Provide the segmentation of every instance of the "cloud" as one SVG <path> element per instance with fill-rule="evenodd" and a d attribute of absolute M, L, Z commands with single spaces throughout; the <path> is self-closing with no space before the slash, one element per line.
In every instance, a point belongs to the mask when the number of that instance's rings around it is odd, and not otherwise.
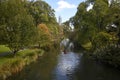
<path fill-rule="evenodd" d="M 57 5 L 58 3 L 58 8 L 54 9 L 57 11 L 60 11 L 64 9 L 67 9 L 76 8 L 77 6 L 73 4 L 71 4 L 64 0 L 62 0 L 58 1 Z"/>
<path fill-rule="evenodd" d="M 88 11 L 94 7 L 92 6 L 94 5 L 90 4 L 87 9 L 87 11 Z"/>

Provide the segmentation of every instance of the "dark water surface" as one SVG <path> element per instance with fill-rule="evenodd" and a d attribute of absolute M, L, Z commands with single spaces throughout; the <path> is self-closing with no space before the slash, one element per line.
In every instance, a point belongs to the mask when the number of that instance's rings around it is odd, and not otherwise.
<path fill-rule="evenodd" d="M 20 73 L 13 76 L 6 80 L 120 80 L 120 71 L 116 69 L 106 66 L 102 64 L 89 59 L 81 53 L 68 52 L 67 54 L 62 53 L 58 54 L 59 53 L 52 54 L 54 53 L 48 53 L 46 57 L 46 55 L 40 58 L 37 62 L 33 63 L 25 68 Z"/>

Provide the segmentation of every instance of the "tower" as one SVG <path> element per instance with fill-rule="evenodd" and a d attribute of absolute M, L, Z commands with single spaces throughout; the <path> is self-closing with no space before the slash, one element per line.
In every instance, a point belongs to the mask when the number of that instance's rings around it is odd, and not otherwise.
<path fill-rule="evenodd" d="M 62 21 L 61 15 L 60 17 L 59 15 L 58 20 L 59 25 L 61 25 Z"/>

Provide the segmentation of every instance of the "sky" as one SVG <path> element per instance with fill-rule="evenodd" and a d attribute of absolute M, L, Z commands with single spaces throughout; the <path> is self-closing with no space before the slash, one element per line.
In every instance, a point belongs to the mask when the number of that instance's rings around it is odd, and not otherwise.
<path fill-rule="evenodd" d="M 43 0 L 46 2 L 52 7 L 53 10 L 54 8 L 56 17 L 58 20 L 59 15 L 62 19 L 62 22 L 64 22 L 68 20 L 69 20 L 69 18 L 73 17 L 77 11 L 77 8 L 80 3 L 86 0 Z"/>

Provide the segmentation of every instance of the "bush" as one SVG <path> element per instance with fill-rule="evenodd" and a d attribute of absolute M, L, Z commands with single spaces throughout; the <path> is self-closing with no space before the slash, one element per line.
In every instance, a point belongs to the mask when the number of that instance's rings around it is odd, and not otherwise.
<path fill-rule="evenodd" d="M 120 48 L 114 46 L 110 46 L 108 47 L 101 51 L 101 50 L 96 52 L 95 54 L 94 52 L 94 54 L 98 60 L 99 59 L 101 61 L 111 65 L 119 68 L 120 66 Z"/>

